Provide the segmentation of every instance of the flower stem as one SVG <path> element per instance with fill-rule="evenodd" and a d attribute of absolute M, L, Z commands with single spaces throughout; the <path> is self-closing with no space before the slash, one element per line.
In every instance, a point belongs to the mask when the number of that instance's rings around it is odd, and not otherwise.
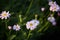
<path fill-rule="evenodd" d="M 40 32 L 47 26 L 49 22 L 46 22 L 46 23 L 42 28 L 37 31 Z"/>
<path fill-rule="evenodd" d="M 30 29 L 27 37 L 27 40 L 28 40 L 31 34 L 31 30 Z"/>
<path fill-rule="evenodd" d="M 5 25 L 7 30 L 7 20 L 5 20 Z"/>
<path fill-rule="evenodd" d="M 9 32 L 9 37 L 11 33 L 11 29 Z"/>

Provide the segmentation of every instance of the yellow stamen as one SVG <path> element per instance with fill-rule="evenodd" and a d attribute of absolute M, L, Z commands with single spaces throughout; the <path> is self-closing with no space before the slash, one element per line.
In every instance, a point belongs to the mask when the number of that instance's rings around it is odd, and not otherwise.
<path fill-rule="evenodd" d="M 1 15 L 3 16 L 7 16 L 7 14 L 5 13 L 3 14 Z"/>
<path fill-rule="evenodd" d="M 32 22 L 31 24 L 30 22 L 30 26 L 33 26 Z"/>

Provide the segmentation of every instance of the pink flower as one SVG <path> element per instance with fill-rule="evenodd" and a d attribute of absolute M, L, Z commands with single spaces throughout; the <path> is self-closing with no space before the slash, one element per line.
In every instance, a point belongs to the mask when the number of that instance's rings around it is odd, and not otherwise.
<path fill-rule="evenodd" d="M 50 7 L 50 11 L 54 11 L 52 12 L 57 11 L 60 9 L 60 7 L 59 6 L 55 4 L 56 5 L 51 5 Z"/>
<path fill-rule="evenodd" d="M 49 5 L 51 5 L 49 6 L 57 4 L 55 0 L 55 2 L 51 1 L 49 1 Z"/>
<path fill-rule="evenodd" d="M 50 7 L 50 11 L 55 12 L 53 11 L 58 11 L 60 8 L 58 4 L 56 2 L 50 1 L 49 3 Z"/>

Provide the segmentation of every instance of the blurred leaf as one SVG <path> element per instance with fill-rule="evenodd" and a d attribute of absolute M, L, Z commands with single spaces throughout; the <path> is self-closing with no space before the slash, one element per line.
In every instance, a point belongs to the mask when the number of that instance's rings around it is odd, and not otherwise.
<path fill-rule="evenodd" d="M 17 35 L 13 35 L 8 38 L 9 40 L 13 40 L 16 36 Z"/>

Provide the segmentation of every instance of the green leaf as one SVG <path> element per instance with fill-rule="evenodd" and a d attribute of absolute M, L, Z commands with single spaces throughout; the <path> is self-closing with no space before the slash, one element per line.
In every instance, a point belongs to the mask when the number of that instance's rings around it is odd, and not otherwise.
<path fill-rule="evenodd" d="M 9 40 L 13 40 L 16 36 L 17 35 L 13 35 L 9 37 Z"/>

